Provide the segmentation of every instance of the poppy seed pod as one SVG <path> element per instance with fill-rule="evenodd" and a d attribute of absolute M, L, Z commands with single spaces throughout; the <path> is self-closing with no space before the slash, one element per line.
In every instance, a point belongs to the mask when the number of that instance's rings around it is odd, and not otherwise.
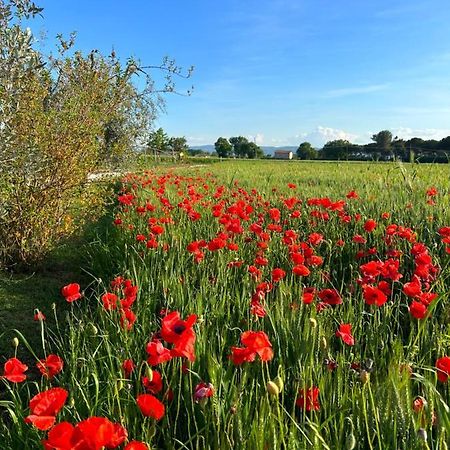
<path fill-rule="evenodd" d="M 425 442 L 427 441 L 427 433 L 425 429 L 423 428 L 419 428 L 417 432 L 417 436 L 419 440 L 421 440 Z"/>
<path fill-rule="evenodd" d="M 314 318 L 310 318 L 309 321 L 311 328 L 314 329 L 317 327 L 317 320 Z"/>
<path fill-rule="evenodd" d="M 19 345 L 19 341 L 17 337 L 15 337 L 13 338 L 11 343 L 12 343 L 13 348 L 17 348 Z"/>
<path fill-rule="evenodd" d="M 281 393 L 284 387 L 284 383 L 283 379 L 279 376 L 277 376 L 273 381 L 277 386 Z"/>
<path fill-rule="evenodd" d="M 370 374 L 369 372 L 365 370 L 361 370 L 360 375 L 360 379 L 363 384 L 366 384 L 370 379 Z"/>
<path fill-rule="evenodd" d="M 322 337 L 321 341 L 320 342 L 320 347 L 322 350 L 326 350 L 327 348 L 327 341 L 325 337 Z"/>
<path fill-rule="evenodd" d="M 266 388 L 268 393 L 273 396 L 278 396 L 280 392 L 280 390 L 276 383 L 273 381 L 269 381 L 267 384 Z"/>

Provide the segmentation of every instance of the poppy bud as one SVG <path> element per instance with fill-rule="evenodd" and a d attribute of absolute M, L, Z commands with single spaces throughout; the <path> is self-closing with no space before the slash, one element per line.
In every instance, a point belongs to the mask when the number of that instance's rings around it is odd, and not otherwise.
<path fill-rule="evenodd" d="M 152 369 L 148 366 L 147 365 L 146 371 L 146 375 L 147 377 L 149 382 L 151 382 L 153 379 L 153 373 Z"/>
<path fill-rule="evenodd" d="M 325 337 L 322 337 L 321 341 L 320 342 L 320 347 L 322 350 L 326 350 L 327 348 L 327 341 Z"/>
<path fill-rule="evenodd" d="M 75 401 L 73 397 L 71 397 L 69 401 L 69 407 L 73 408 L 75 405 Z"/>
<path fill-rule="evenodd" d="M 348 450 L 353 450 L 356 446 L 356 439 L 353 433 L 351 431 L 349 435 L 347 435 L 345 443 L 345 449 Z"/>
<path fill-rule="evenodd" d="M 278 396 L 280 392 L 280 390 L 277 385 L 274 381 L 269 381 L 267 384 L 266 389 L 267 387 L 267 391 L 270 395 L 277 396 Z"/>
<path fill-rule="evenodd" d="M 419 430 L 417 432 L 417 436 L 419 440 L 421 440 L 425 442 L 427 441 L 427 433 L 425 429 L 423 428 L 419 428 Z"/>
<path fill-rule="evenodd" d="M 365 370 L 361 370 L 360 375 L 360 379 L 364 385 L 365 384 L 370 380 L 370 373 Z"/>
<path fill-rule="evenodd" d="M 17 337 L 15 337 L 13 338 L 11 343 L 14 348 L 17 348 L 19 345 L 19 341 Z"/>
<path fill-rule="evenodd" d="M 121 391 L 123 389 L 124 385 L 123 380 L 119 379 L 118 381 L 117 379 L 116 386 L 118 391 Z"/>
<path fill-rule="evenodd" d="M 89 322 L 86 327 L 86 330 L 90 336 L 94 336 L 97 335 L 98 331 L 97 327 L 91 322 Z"/>
<path fill-rule="evenodd" d="M 317 320 L 314 318 L 310 318 L 309 321 L 311 328 L 314 329 L 317 327 Z"/>
<path fill-rule="evenodd" d="M 282 391 L 284 387 L 284 383 L 282 378 L 279 376 L 277 376 L 273 381 L 277 386 L 280 392 Z"/>

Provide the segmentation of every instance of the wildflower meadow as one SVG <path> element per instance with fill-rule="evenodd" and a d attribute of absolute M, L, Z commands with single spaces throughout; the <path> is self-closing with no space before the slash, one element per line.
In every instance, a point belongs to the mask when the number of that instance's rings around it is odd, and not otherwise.
<path fill-rule="evenodd" d="M 409 449 L 446 450 L 450 441 L 450 175 L 448 165 L 253 161 L 225 162 L 156 168 L 123 175 L 116 189 L 108 233 L 91 244 L 90 284 L 73 279 L 45 309 L 34 311 L 41 335 L 41 348 L 33 348 L 18 329 L 0 373 L 1 449 L 93 450 L 108 449 L 142 450 L 147 449 Z M 18 348 L 26 348 L 32 357 L 32 364 L 17 357 Z M 56 325 L 46 325 L 52 315 Z"/>

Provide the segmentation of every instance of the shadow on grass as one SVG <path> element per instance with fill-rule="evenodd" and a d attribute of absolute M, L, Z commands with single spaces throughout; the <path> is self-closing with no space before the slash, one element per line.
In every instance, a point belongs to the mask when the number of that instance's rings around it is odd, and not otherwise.
<path fill-rule="evenodd" d="M 78 282 L 83 290 L 92 283 L 93 277 L 107 279 L 117 272 L 116 260 L 110 253 L 115 233 L 113 223 L 113 207 L 111 206 L 99 220 L 86 226 L 83 232 L 62 242 L 37 266 L 24 273 L 0 273 L 0 368 L 4 361 L 14 356 L 14 349 L 12 345 L 12 340 L 16 335 L 14 328 L 20 331 L 33 349 L 38 357 L 43 357 L 41 338 L 41 326 L 39 322 L 34 320 L 35 309 L 39 309 L 46 316 L 45 325 L 51 329 L 55 324 L 55 310 L 60 327 L 64 327 L 65 321 L 65 312 L 69 307 L 60 293 L 62 287 L 70 283 Z M 30 366 L 35 366 L 35 359 L 21 342 L 17 350 L 17 357 Z"/>

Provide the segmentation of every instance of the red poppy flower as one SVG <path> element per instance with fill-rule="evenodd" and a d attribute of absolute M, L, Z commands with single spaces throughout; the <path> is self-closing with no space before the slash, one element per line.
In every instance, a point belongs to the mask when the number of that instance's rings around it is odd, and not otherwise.
<path fill-rule="evenodd" d="M 37 310 L 37 311 L 34 315 L 34 321 L 44 321 L 46 320 L 46 316 L 39 310 Z"/>
<path fill-rule="evenodd" d="M 367 242 L 365 238 L 362 236 L 358 234 L 357 234 L 352 238 L 352 242 L 361 244 L 365 244 Z"/>
<path fill-rule="evenodd" d="M 152 366 L 172 360 L 172 356 L 170 350 L 163 346 L 160 340 L 155 340 L 148 343 L 146 349 L 148 356 L 147 362 Z"/>
<path fill-rule="evenodd" d="M 137 366 L 133 363 L 135 362 L 131 359 L 126 359 L 128 360 L 124 360 L 122 364 L 122 368 L 126 377 L 129 378 L 130 378 L 131 374 L 135 368 Z"/>
<path fill-rule="evenodd" d="M 50 354 L 45 360 L 43 359 L 36 364 L 42 375 L 49 379 L 51 379 L 60 372 L 62 371 L 64 364 L 62 358 L 54 354 Z"/>
<path fill-rule="evenodd" d="M 375 220 L 371 219 L 370 219 L 366 221 L 364 225 L 364 230 L 370 233 L 377 227 L 377 224 Z"/>
<path fill-rule="evenodd" d="M 308 411 L 312 410 L 316 411 L 320 409 L 320 404 L 318 398 L 320 392 L 318 387 L 314 387 L 306 389 L 300 389 L 299 394 L 296 401 L 296 405 L 301 409 Z"/>
<path fill-rule="evenodd" d="M 97 417 L 93 416 L 83 421 L 76 425 L 72 439 L 72 443 L 74 444 L 74 448 L 91 449 L 100 450 L 104 448 L 115 448 L 123 443 L 127 437 L 127 431 L 122 425 L 113 423 L 109 419 L 102 417 Z"/>
<path fill-rule="evenodd" d="M 336 336 L 342 339 L 343 342 L 350 346 L 353 346 L 355 342 L 351 332 L 352 325 L 350 324 L 340 324 L 339 328 L 336 332 Z"/>
<path fill-rule="evenodd" d="M 131 441 L 125 446 L 124 450 L 149 450 L 149 448 L 147 444 L 143 442 L 139 441 Z"/>
<path fill-rule="evenodd" d="M 272 278 L 273 282 L 278 282 L 283 279 L 286 275 L 286 273 L 283 269 L 279 268 L 276 268 L 272 270 Z"/>
<path fill-rule="evenodd" d="M 62 295 L 64 296 L 67 302 L 72 302 L 81 298 L 80 287 L 81 286 L 77 283 L 71 283 L 71 284 L 64 286 L 61 290 Z"/>
<path fill-rule="evenodd" d="M 350 192 L 346 194 L 346 198 L 351 199 L 358 199 L 358 194 L 353 190 L 351 191 Z"/>
<path fill-rule="evenodd" d="M 71 450 L 75 447 L 73 445 L 74 433 L 75 427 L 68 422 L 61 422 L 55 425 L 48 433 L 47 439 L 42 441 L 43 445 L 46 450 Z"/>
<path fill-rule="evenodd" d="M 266 316 L 267 314 L 265 307 L 258 301 L 260 300 L 253 300 L 252 299 L 250 312 L 254 315 L 261 318 Z"/>
<path fill-rule="evenodd" d="M 427 307 L 423 303 L 416 301 L 412 301 L 412 302 L 409 307 L 409 311 L 412 316 L 417 319 L 422 319 L 426 317 L 427 315 Z"/>
<path fill-rule="evenodd" d="M 184 333 L 183 331 L 181 338 L 175 343 L 174 347 L 171 351 L 171 355 L 175 357 L 184 357 L 191 361 L 195 361 L 195 343 L 196 337 L 194 331 L 191 329 L 187 329 Z"/>
<path fill-rule="evenodd" d="M 425 293 L 421 293 L 419 297 L 420 302 L 427 306 L 429 306 L 438 296 L 438 294 L 430 292 L 423 292 Z"/>
<path fill-rule="evenodd" d="M 273 222 L 279 222 L 281 217 L 281 215 L 280 210 L 276 208 L 273 208 L 268 211 L 270 217 Z"/>
<path fill-rule="evenodd" d="M 127 439 L 128 435 L 128 433 L 125 427 L 118 423 L 113 423 L 113 432 L 109 439 L 108 443 L 106 444 L 106 448 L 111 449 L 115 448 L 119 446 Z"/>
<path fill-rule="evenodd" d="M 121 326 L 129 331 L 131 330 L 137 318 L 133 311 L 132 310 L 127 308 L 128 309 L 123 309 L 121 312 L 120 322 Z"/>
<path fill-rule="evenodd" d="M 196 321 L 197 317 L 196 315 L 190 315 L 185 321 L 181 319 L 178 311 L 174 311 L 165 316 L 162 321 L 161 331 L 161 335 L 164 340 L 169 343 L 176 344 L 182 337 L 183 333 L 184 333 L 192 328 Z"/>
<path fill-rule="evenodd" d="M 403 287 L 403 292 L 409 297 L 418 297 L 421 293 L 421 284 L 420 279 L 416 276 L 415 275 L 411 282 L 405 283 Z"/>
<path fill-rule="evenodd" d="M 308 242 L 313 245 L 317 245 L 321 243 L 323 240 L 323 235 L 319 233 L 311 233 L 308 238 Z"/>
<path fill-rule="evenodd" d="M 238 365 L 244 362 L 250 362 L 254 361 L 256 355 L 259 355 L 262 361 L 270 361 L 273 357 L 273 353 L 272 346 L 266 333 L 262 332 L 247 331 L 241 334 L 241 342 L 246 348 L 234 347 L 231 348 L 232 353 L 230 357 L 234 364 Z"/>
<path fill-rule="evenodd" d="M 323 289 L 317 294 L 320 299 L 326 304 L 331 305 L 337 305 L 342 304 L 342 300 L 337 290 L 333 289 Z"/>
<path fill-rule="evenodd" d="M 413 402 L 413 408 L 414 412 L 418 413 L 423 410 L 427 403 L 425 399 L 422 397 L 419 396 L 415 398 Z"/>
<path fill-rule="evenodd" d="M 306 304 L 311 304 L 314 300 L 314 299 L 316 292 L 315 288 L 311 287 L 308 287 L 303 289 L 302 298 L 303 303 Z"/>
<path fill-rule="evenodd" d="M 231 350 L 232 354 L 231 352 L 230 358 L 235 365 L 239 365 L 244 363 L 245 362 L 253 362 L 255 359 L 256 353 L 252 351 L 252 350 L 248 348 L 236 347 L 232 347 Z"/>
<path fill-rule="evenodd" d="M 443 382 L 447 382 L 448 379 L 450 375 L 450 357 L 446 356 L 445 357 L 439 358 L 436 362 L 437 374 L 439 381 Z"/>
<path fill-rule="evenodd" d="M 196 337 L 192 328 L 196 321 L 197 317 L 196 315 L 190 315 L 185 321 L 180 319 L 180 315 L 176 310 L 166 316 L 162 321 L 161 334 L 162 338 L 167 342 L 175 345 L 171 352 L 172 356 L 185 357 L 191 361 L 195 361 L 195 351 L 194 346 Z"/>
<path fill-rule="evenodd" d="M 306 276 L 310 275 L 310 271 L 305 265 L 301 264 L 294 266 L 292 270 L 293 273 L 298 276 Z"/>
<path fill-rule="evenodd" d="M 367 277 L 374 278 L 381 274 L 381 272 L 383 268 L 383 263 L 379 261 L 371 261 L 367 263 L 360 266 L 360 269 L 364 276 Z"/>
<path fill-rule="evenodd" d="M 117 308 L 117 304 L 118 298 L 116 294 L 106 292 L 108 293 L 103 294 L 101 298 L 103 305 L 106 310 L 113 310 Z"/>
<path fill-rule="evenodd" d="M 151 379 L 148 377 L 142 377 L 142 382 L 146 390 L 147 391 L 153 394 L 157 394 L 158 393 L 162 390 L 163 386 L 161 374 L 157 371 L 153 369 Z"/>
<path fill-rule="evenodd" d="M 37 394 L 30 401 L 30 407 L 31 415 L 26 417 L 25 422 L 34 424 L 32 425 L 41 430 L 47 430 L 53 426 L 55 422 L 57 413 L 61 410 L 65 403 L 69 393 L 63 388 L 55 387 Z"/>
<path fill-rule="evenodd" d="M 383 305 L 387 301 L 387 297 L 385 293 L 376 287 L 368 285 L 364 285 L 363 288 L 363 293 L 364 299 L 367 304 L 372 305 L 374 304 L 379 307 Z"/>
<path fill-rule="evenodd" d="M 23 382 L 26 378 L 25 371 L 28 370 L 28 366 L 22 363 L 18 358 L 12 358 L 5 362 L 4 367 L 4 373 L 3 377 L 9 381 L 14 383 L 18 383 Z"/>
<path fill-rule="evenodd" d="M 429 188 L 428 188 L 426 192 L 427 196 L 432 197 L 437 195 L 438 193 L 437 189 L 435 187 L 431 187 Z"/>
<path fill-rule="evenodd" d="M 194 401 L 197 402 L 201 401 L 213 396 L 214 392 L 214 388 L 212 384 L 211 383 L 207 383 L 201 382 L 195 386 L 194 393 Z"/>
<path fill-rule="evenodd" d="M 164 404 L 160 402 L 157 398 L 150 394 L 142 394 L 137 397 L 137 403 L 139 408 L 144 416 L 152 418 L 156 420 L 160 420 L 164 416 L 165 410 Z"/>

